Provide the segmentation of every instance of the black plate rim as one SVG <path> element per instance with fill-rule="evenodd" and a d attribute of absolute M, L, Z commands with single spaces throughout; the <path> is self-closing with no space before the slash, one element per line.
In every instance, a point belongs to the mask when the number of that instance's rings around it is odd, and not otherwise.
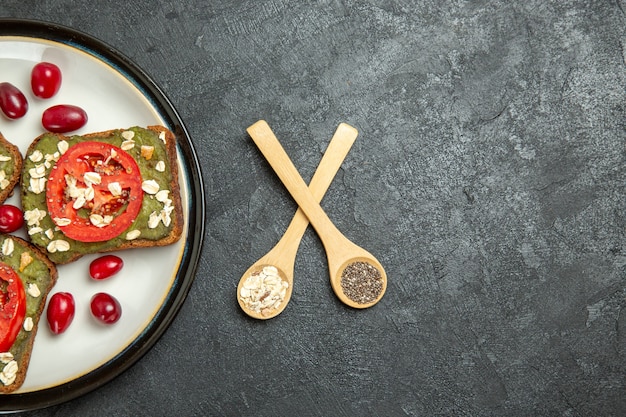
<path fill-rule="evenodd" d="M 149 351 L 169 327 L 179 311 L 189 292 L 194 280 L 203 244 L 205 211 L 204 189 L 199 161 L 190 137 L 179 115 L 166 95 L 146 73 L 123 54 L 102 41 L 81 31 L 63 25 L 39 20 L 11 18 L 0 18 L 0 36 L 9 36 L 32 37 L 68 44 L 78 48 L 110 64 L 138 87 L 152 102 L 158 112 L 172 128 L 178 139 L 179 158 L 184 166 L 189 185 L 189 203 L 188 234 L 179 268 L 172 286 L 166 298 L 153 319 L 136 339 L 120 353 L 103 365 L 85 375 L 60 385 L 38 391 L 1 395 L 0 412 L 14 412 L 34 410 L 48 407 L 66 402 L 93 391 L 118 376 L 134 364 Z"/>

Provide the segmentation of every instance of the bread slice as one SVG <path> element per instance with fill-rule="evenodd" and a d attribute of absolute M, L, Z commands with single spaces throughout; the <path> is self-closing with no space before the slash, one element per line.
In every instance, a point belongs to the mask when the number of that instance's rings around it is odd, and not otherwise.
<path fill-rule="evenodd" d="M 10 142 L 0 133 L 0 205 L 11 195 L 15 185 L 19 182 L 22 165 L 22 158 L 21 153 L 18 147 Z"/>
<path fill-rule="evenodd" d="M 24 159 L 21 181 L 22 204 L 29 237 L 31 242 L 46 252 L 51 261 L 57 264 L 65 264 L 76 260 L 86 254 L 114 251 L 132 248 L 169 245 L 179 240 L 182 234 L 184 220 L 181 201 L 175 135 L 163 126 L 150 126 L 112 130 L 84 135 L 65 136 L 53 133 L 46 133 L 35 139 L 28 149 Z M 46 184 L 52 170 L 62 154 L 76 144 L 87 141 L 104 142 L 117 147 L 127 153 L 138 163 L 142 184 L 151 183 L 151 190 L 144 191 L 140 211 L 133 223 L 120 234 L 106 241 L 94 242 L 86 242 L 73 239 L 65 235 L 60 228 L 59 219 L 52 219 L 48 212 Z M 158 190 L 164 192 L 155 194 L 155 181 Z"/>
<path fill-rule="evenodd" d="M 21 329 L 15 341 L 8 352 L 0 352 L 0 393 L 9 393 L 15 391 L 23 384 L 27 371 L 35 338 L 48 295 L 56 282 L 58 274 L 55 265 L 38 249 L 21 238 L 3 233 L 0 237 L 0 261 L 16 271 L 24 286 L 26 302 L 26 315 Z"/>

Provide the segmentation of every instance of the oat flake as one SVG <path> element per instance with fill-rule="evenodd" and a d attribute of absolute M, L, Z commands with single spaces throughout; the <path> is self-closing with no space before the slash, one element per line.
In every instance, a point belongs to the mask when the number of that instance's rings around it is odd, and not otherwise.
<path fill-rule="evenodd" d="M 26 317 L 24 321 L 23 326 L 24 330 L 28 332 L 32 331 L 32 330 L 34 326 L 32 317 Z"/>
<path fill-rule="evenodd" d="M 246 278 L 241 288 L 239 297 L 245 306 L 251 310 L 262 315 L 269 315 L 274 310 L 281 306 L 285 298 L 289 284 L 281 278 L 276 267 L 272 266 L 266 266 L 260 271 L 256 271 Z"/>

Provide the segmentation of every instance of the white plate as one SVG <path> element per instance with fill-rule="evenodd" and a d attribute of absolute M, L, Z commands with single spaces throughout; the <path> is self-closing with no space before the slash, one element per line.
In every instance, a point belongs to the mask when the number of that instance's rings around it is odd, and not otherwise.
<path fill-rule="evenodd" d="M 27 376 L 23 386 L 15 393 L 0 397 L 0 411 L 37 408 L 68 400 L 95 388 L 119 374 L 148 350 L 168 326 L 184 300 L 193 279 L 202 243 L 204 207 L 201 179 L 197 158 L 182 123 L 170 103 L 154 83 L 127 59 L 100 42 L 84 34 L 49 23 L 18 20 L 0 21 L 0 82 L 7 81 L 18 87 L 26 96 L 29 102 L 28 113 L 22 118 L 14 121 L 0 115 L 0 130 L 7 139 L 20 147 L 23 155 L 33 139 L 42 133 L 41 116 L 45 109 L 56 104 L 71 104 L 81 106 L 88 113 L 88 122 L 83 128 L 69 134 L 80 134 L 134 126 L 163 125 L 177 133 L 180 181 L 185 223 L 183 237 L 178 243 L 164 247 L 129 250 L 116 252 L 126 263 L 121 272 L 108 280 L 94 281 L 88 275 L 88 265 L 96 256 L 87 256 L 71 264 L 59 266 L 59 280 L 51 292 L 67 291 L 75 296 L 76 316 L 68 330 L 59 336 L 50 333 L 45 316 L 41 319 Z M 54 62 L 62 71 L 62 85 L 58 94 L 47 100 L 35 98 L 30 88 L 30 72 L 34 64 L 42 61 Z M 120 321 L 109 327 L 95 323 L 89 312 L 89 301 L 96 292 L 109 292 L 121 302 L 123 312 Z M 19 189 L 7 202 L 19 205 Z"/>

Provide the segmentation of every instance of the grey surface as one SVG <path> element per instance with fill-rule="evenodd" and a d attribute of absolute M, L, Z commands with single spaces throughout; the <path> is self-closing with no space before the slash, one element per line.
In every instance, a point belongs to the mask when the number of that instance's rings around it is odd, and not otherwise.
<path fill-rule="evenodd" d="M 587 1 L 245 1 L 53 1 L 2 0 L 0 16 L 45 19 L 85 31 L 129 56 L 162 87 L 184 119 L 201 159 L 208 206 L 204 250 L 195 283 L 175 322 L 150 352 L 132 368 L 97 391 L 63 405 L 32 413 L 37 416 L 59 415 L 396 416 L 440 415 L 507 416 L 545 415 L 556 416 L 624 415 L 626 411 L 626 163 L 626 4 L 623 0 Z M 295 210 L 294 203 L 246 134 L 245 128 L 262 117 L 270 123 L 305 179 L 309 180 L 337 124 L 344 121 L 358 128 L 361 134 L 323 202 L 323 206 L 342 232 L 380 258 L 389 276 L 388 293 L 376 307 L 359 312 L 345 307 L 331 294 L 323 249 L 312 229 L 305 235 L 297 259 L 293 300 L 282 316 L 267 322 L 251 321 L 239 311 L 234 293 L 240 274 L 278 240 Z"/>

